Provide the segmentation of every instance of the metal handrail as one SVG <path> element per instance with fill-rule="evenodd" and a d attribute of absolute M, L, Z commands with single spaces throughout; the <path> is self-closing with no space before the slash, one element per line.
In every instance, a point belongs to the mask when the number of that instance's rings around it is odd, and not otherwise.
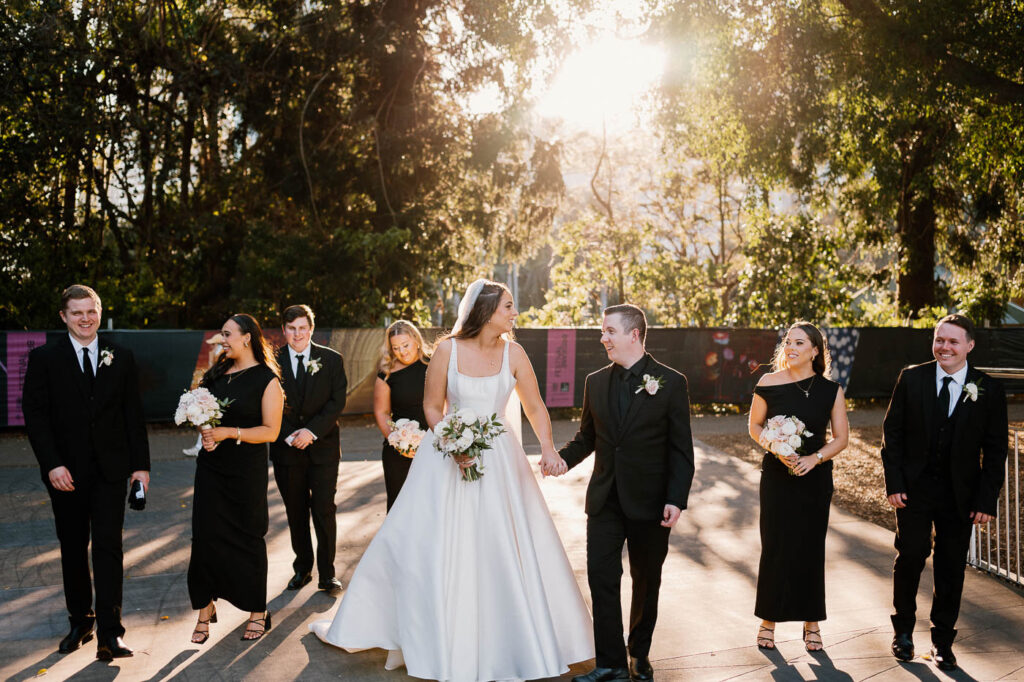
<path fill-rule="evenodd" d="M 1004 485 L 1001 493 L 1002 505 L 997 504 L 996 517 L 982 527 L 973 526 L 967 561 L 969 565 L 998 576 L 1018 585 L 1024 585 L 1024 573 L 1022 569 L 1021 524 L 1021 452 L 1024 440 L 1021 436 L 1024 430 L 1014 428 L 1009 430 L 1013 438 L 1013 455 L 1007 458 L 1004 474 Z M 1000 537 L 1005 535 L 1005 546 Z"/>
<path fill-rule="evenodd" d="M 980 371 L 984 372 L 989 375 L 995 378 L 1006 379 L 1024 379 L 1024 369 L 1020 368 L 1009 368 L 987 367 L 975 367 Z"/>

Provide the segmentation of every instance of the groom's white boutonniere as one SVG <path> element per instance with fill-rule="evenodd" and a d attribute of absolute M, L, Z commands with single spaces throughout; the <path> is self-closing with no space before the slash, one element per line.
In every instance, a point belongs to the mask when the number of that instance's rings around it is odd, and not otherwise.
<path fill-rule="evenodd" d="M 966 402 L 969 398 L 972 402 L 976 402 L 981 392 L 980 384 L 980 380 L 976 382 L 970 382 L 966 384 L 963 389 L 964 395 L 963 402 Z"/>
<path fill-rule="evenodd" d="M 635 394 L 645 391 L 650 395 L 654 395 L 663 387 L 664 383 L 663 378 L 659 376 L 655 377 L 646 373 L 643 377 L 643 383 L 637 387 Z"/>
<path fill-rule="evenodd" d="M 100 360 L 99 364 L 103 366 L 110 366 L 114 359 L 114 352 L 108 349 L 104 349 L 100 351 Z"/>
<path fill-rule="evenodd" d="M 320 358 L 311 358 L 307 365 L 307 373 L 310 375 L 315 375 L 322 368 L 322 364 Z"/>

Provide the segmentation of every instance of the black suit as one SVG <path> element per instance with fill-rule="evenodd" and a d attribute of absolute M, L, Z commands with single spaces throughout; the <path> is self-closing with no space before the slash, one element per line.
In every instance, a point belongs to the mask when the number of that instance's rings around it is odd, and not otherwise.
<path fill-rule="evenodd" d="M 138 371 L 131 351 L 100 338 L 99 350 L 113 355 L 109 366 L 99 362 L 90 387 L 69 336 L 64 336 L 31 352 L 24 382 L 22 404 L 28 436 L 52 502 L 61 555 L 66 603 L 73 626 L 90 623 L 94 614 L 87 552 L 91 536 L 96 595 L 95 616 L 100 637 L 124 635 L 120 620 L 123 574 L 122 534 L 128 479 L 132 472 L 150 470 L 149 450 L 138 385 Z M 57 491 L 49 481 L 48 472 L 62 465 L 69 470 L 74 482 L 74 491 Z"/>
<path fill-rule="evenodd" d="M 620 593 L 623 543 L 627 545 L 633 587 L 628 644 L 631 656 L 647 657 L 656 620 L 662 567 L 667 551 L 670 529 L 660 525 L 666 503 L 685 510 L 694 472 L 694 462 L 686 378 L 682 374 L 655 361 L 648 353 L 628 373 L 612 364 L 590 375 L 586 379 L 580 430 L 559 452 L 571 468 L 594 452 L 594 470 L 586 493 L 588 582 L 592 593 L 597 667 L 625 668 L 627 651 L 623 639 Z M 644 374 L 662 378 L 663 386 L 652 396 L 644 390 L 636 393 Z M 620 414 L 619 404 L 626 409 Z"/>
<path fill-rule="evenodd" d="M 334 350 L 311 342 L 303 354 L 307 371 L 302 386 L 297 382 L 287 345 L 278 349 L 276 357 L 281 368 L 286 401 L 279 439 L 270 445 L 270 454 L 277 483 L 285 504 L 293 550 L 296 556 L 292 566 L 297 574 L 312 572 L 314 558 L 309 526 L 311 515 L 317 539 L 316 564 L 321 584 L 335 577 L 334 561 L 336 548 L 336 510 L 335 497 L 340 455 L 340 435 L 337 422 L 346 402 L 347 383 L 342 356 Z M 287 445 L 285 439 L 295 431 L 303 428 L 308 429 L 317 438 L 303 450 Z M 310 360 L 317 361 L 321 367 L 315 373 L 311 371 Z"/>
<path fill-rule="evenodd" d="M 896 559 L 894 565 L 894 607 L 893 624 L 897 633 L 911 633 L 916 619 L 916 596 L 921 572 L 932 549 L 932 531 L 934 526 L 934 570 L 935 586 L 931 614 L 933 643 L 949 646 L 954 639 L 972 523 L 971 511 L 994 515 L 1004 475 L 1008 427 L 1005 390 L 999 381 L 969 366 L 964 384 L 976 383 L 980 392 L 975 402 L 963 390 L 948 418 L 939 407 L 935 361 L 902 370 L 885 417 L 882 450 L 887 495 L 906 493 L 905 508 L 897 509 Z"/>

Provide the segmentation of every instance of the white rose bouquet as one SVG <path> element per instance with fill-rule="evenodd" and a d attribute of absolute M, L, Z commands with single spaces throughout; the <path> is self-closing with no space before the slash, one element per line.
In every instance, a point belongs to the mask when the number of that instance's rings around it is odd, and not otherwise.
<path fill-rule="evenodd" d="M 219 425 L 222 418 L 224 409 L 233 401 L 229 399 L 217 399 L 206 387 L 199 387 L 183 393 L 179 400 L 174 419 L 177 425 L 188 423 L 203 430 L 209 429 Z"/>
<path fill-rule="evenodd" d="M 460 409 L 453 407 L 434 428 L 433 446 L 446 457 L 468 457 L 473 461 L 470 466 L 462 468 L 462 480 L 467 481 L 474 481 L 483 477 L 483 466 L 480 458 L 483 451 L 490 449 L 495 439 L 507 430 L 495 414 L 485 417 L 480 417 L 471 409 Z"/>
<path fill-rule="evenodd" d="M 419 422 L 403 418 L 388 424 L 392 429 L 387 438 L 388 443 L 401 455 L 408 458 L 413 458 L 426 432 L 419 428 Z"/>
<path fill-rule="evenodd" d="M 813 435 L 802 421 L 794 416 L 777 415 L 767 420 L 761 432 L 759 440 L 763 447 L 777 456 L 789 457 L 800 453 L 804 443 L 804 439 Z"/>

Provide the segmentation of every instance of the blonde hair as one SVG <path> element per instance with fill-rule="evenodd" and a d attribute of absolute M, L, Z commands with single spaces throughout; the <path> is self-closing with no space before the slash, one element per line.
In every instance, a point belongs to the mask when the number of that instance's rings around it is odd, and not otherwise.
<path fill-rule="evenodd" d="M 392 365 L 398 360 L 391 347 L 391 339 L 395 336 L 404 334 L 412 337 L 418 346 L 418 360 L 424 363 L 428 360 L 432 352 L 432 348 L 427 344 L 418 328 L 412 322 L 405 320 L 397 320 L 388 327 L 385 332 L 385 339 L 381 351 L 380 369 L 385 375 L 385 379 L 390 376 Z"/>
<path fill-rule="evenodd" d="M 788 363 L 785 352 L 787 339 L 790 332 L 797 328 L 805 333 L 814 347 L 818 349 L 818 355 L 812 360 L 812 370 L 826 378 L 831 378 L 831 358 L 827 340 L 818 328 L 810 322 L 804 321 L 797 321 L 790 326 L 776 348 L 772 361 L 772 370 L 777 371 L 788 369 Z"/>

